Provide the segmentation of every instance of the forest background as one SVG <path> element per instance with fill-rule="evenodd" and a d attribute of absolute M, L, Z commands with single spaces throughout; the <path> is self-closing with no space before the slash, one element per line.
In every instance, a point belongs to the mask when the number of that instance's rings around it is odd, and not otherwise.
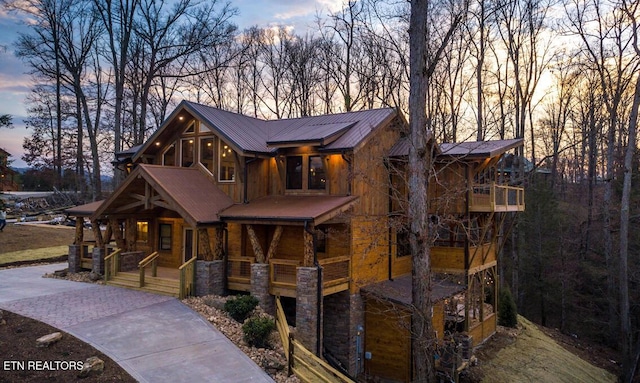
<path fill-rule="evenodd" d="M 635 187 L 639 165 L 635 133 L 640 92 L 639 3 L 620 0 L 436 0 L 429 3 L 427 37 L 427 125 L 437 142 L 525 138 L 525 149 L 518 154 L 526 171 L 526 209 L 510 232 L 500 262 L 501 280 L 512 290 L 520 313 L 535 322 L 624 350 L 639 350 L 640 303 L 640 193 L 633 186 L 625 196 L 625 174 Z M 114 185 L 103 185 L 103 174 L 114 174 L 116 184 L 122 175 L 109 166 L 115 153 L 143 143 L 183 98 L 259 118 L 289 118 L 389 106 L 408 114 L 409 74 L 409 3 L 405 1 L 373 0 L 349 1 L 340 11 L 317 16 L 314 31 L 299 35 L 288 26 L 256 27 L 240 30 L 233 24 L 238 11 L 223 1 L 2 0 L 4 9 L 30 19 L 30 28 L 10 47 L 32 73 L 34 88 L 27 101 L 29 137 L 24 141 L 25 160 L 32 168 L 24 178 L 35 177 L 39 185 L 84 192 L 89 200 L 98 199 Z M 0 124 L 11 126 L 9 115 Z"/>

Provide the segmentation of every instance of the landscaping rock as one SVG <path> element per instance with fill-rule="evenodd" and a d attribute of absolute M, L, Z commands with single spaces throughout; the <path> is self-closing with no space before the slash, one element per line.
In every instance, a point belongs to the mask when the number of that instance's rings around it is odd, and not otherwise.
<path fill-rule="evenodd" d="M 36 340 L 36 346 L 39 347 L 48 347 L 52 344 L 57 342 L 62 339 L 63 336 L 61 332 L 55 332 L 41 337 Z"/>
<path fill-rule="evenodd" d="M 66 277 L 68 273 L 68 269 L 64 269 L 62 270 L 58 270 L 54 271 L 54 275 L 58 277 L 62 278 Z"/>
<path fill-rule="evenodd" d="M 92 375 L 97 375 L 101 374 L 104 370 L 104 361 L 97 357 L 95 356 L 89 358 L 84 362 L 83 367 L 77 377 L 84 378 L 88 377 Z"/>
<path fill-rule="evenodd" d="M 102 276 L 98 273 L 91 271 L 88 276 L 91 281 L 94 282 L 102 279 Z"/>
<path fill-rule="evenodd" d="M 3 316 L 3 312 L 4 311 L 0 310 L 0 325 L 5 325 L 6 323 L 6 321 Z"/>

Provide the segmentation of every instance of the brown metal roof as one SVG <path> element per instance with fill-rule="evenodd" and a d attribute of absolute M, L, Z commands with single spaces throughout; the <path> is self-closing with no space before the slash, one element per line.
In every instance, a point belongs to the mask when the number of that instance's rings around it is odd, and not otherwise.
<path fill-rule="evenodd" d="M 406 305 L 412 304 L 412 275 L 406 275 L 396 278 L 368 285 L 360 290 L 366 294 L 372 294 L 378 297 Z M 445 280 L 434 278 L 432 286 L 432 301 L 435 302 L 448 298 L 464 290 L 463 286 Z"/>
<path fill-rule="evenodd" d="M 492 157 L 504 153 L 513 148 L 523 145 L 523 139 L 509 139 L 507 140 L 481 141 L 456 143 L 446 143 L 440 144 L 441 151 L 443 156 L 485 158 Z"/>
<path fill-rule="evenodd" d="M 493 157 L 503 153 L 513 148 L 523 145 L 523 139 L 510 139 L 508 140 L 480 141 L 455 143 L 443 143 L 437 146 L 438 156 L 460 157 L 472 159 Z M 409 139 L 405 137 L 397 141 L 395 145 L 388 152 L 388 157 L 400 157 L 409 155 L 409 149 L 411 144 Z"/>
<path fill-rule="evenodd" d="M 65 209 L 66 213 L 71 216 L 84 217 L 88 217 L 94 214 L 94 213 L 105 200 L 101 200 L 85 204 L 76 206 L 71 208 Z"/>
<path fill-rule="evenodd" d="M 232 199 L 219 189 L 211 177 L 203 170 L 198 167 L 188 168 L 160 166 L 156 165 L 139 164 L 136 168 L 118 188 L 95 212 L 94 218 L 106 215 L 145 212 L 145 205 L 141 203 L 140 196 L 146 196 L 146 183 L 150 186 L 162 200 L 161 203 L 167 208 L 175 211 L 192 226 L 211 224 L 220 222 L 219 212 L 233 204 Z M 151 203 L 147 206 L 150 210 L 155 206 Z"/>
<path fill-rule="evenodd" d="M 190 115 L 198 119 L 239 152 L 269 155 L 275 153 L 277 147 L 268 147 L 267 142 L 271 142 L 276 146 L 283 143 L 290 146 L 314 144 L 324 145 L 323 149 L 329 151 L 337 151 L 354 148 L 366 139 L 372 131 L 388 122 L 397 115 L 395 109 L 389 108 L 290 119 L 270 120 L 263 120 L 188 101 L 182 101 L 158 129 L 136 153 L 132 159 L 136 161 L 145 153 L 156 153 L 154 142 L 166 142 L 174 136 L 172 129 L 178 116 L 183 115 Z"/>
<path fill-rule="evenodd" d="M 316 225 L 320 224 L 347 210 L 358 198 L 354 196 L 269 196 L 260 198 L 252 201 L 246 204 L 237 204 L 232 206 L 220 213 L 220 217 L 225 221 L 266 221 L 295 222 L 299 224 L 309 221 Z"/>
<path fill-rule="evenodd" d="M 298 146 L 303 143 L 324 146 L 334 141 L 344 133 L 348 129 L 353 126 L 356 122 L 342 122 L 340 123 L 335 123 L 319 124 L 315 123 L 311 125 L 296 125 L 292 128 L 279 133 L 270 139 L 267 143 L 270 146 Z"/>

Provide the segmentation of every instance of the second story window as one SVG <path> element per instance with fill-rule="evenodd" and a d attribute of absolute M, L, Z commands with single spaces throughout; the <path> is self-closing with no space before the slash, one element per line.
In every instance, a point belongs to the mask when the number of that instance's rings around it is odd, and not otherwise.
<path fill-rule="evenodd" d="M 175 144 L 172 144 L 163 154 L 163 160 L 162 164 L 165 166 L 175 166 Z"/>
<path fill-rule="evenodd" d="M 303 166 L 302 156 L 288 156 L 286 163 L 286 189 L 302 189 L 302 164 Z"/>
<path fill-rule="evenodd" d="M 188 139 L 181 139 L 181 167 L 189 167 L 193 164 L 194 160 L 194 148 L 195 146 L 193 137 Z"/>
<path fill-rule="evenodd" d="M 320 156 L 309 156 L 308 167 L 308 189 L 319 190 L 325 190 L 326 180 L 325 172 L 322 159 Z"/>
<path fill-rule="evenodd" d="M 201 138 L 200 143 L 200 163 L 206 168 L 213 174 L 214 170 L 214 137 L 208 137 L 206 138 Z"/>
<path fill-rule="evenodd" d="M 219 160 L 219 181 L 235 181 L 235 154 L 233 150 L 228 144 L 221 140 L 220 140 L 218 160 Z"/>

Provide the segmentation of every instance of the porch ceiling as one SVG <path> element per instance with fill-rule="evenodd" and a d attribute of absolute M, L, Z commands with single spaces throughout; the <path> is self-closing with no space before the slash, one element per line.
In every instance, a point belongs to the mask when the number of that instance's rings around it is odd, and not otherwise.
<path fill-rule="evenodd" d="M 139 164 L 136 168 L 118 188 L 93 214 L 92 219 L 113 215 L 151 212 L 153 209 L 162 208 L 175 211 L 193 227 L 200 225 L 220 222 L 219 212 L 233 204 L 232 200 L 216 186 L 214 182 L 201 168 L 186 168 Z"/>
<path fill-rule="evenodd" d="M 280 222 L 278 223 L 302 225 L 306 222 L 312 222 L 315 226 L 327 221 L 350 208 L 359 197 L 353 196 L 326 196 L 270 196 L 257 199 L 245 204 L 236 204 L 221 212 L 220 216 L 222 220 L 236 222 L 249 223 Z"/>

